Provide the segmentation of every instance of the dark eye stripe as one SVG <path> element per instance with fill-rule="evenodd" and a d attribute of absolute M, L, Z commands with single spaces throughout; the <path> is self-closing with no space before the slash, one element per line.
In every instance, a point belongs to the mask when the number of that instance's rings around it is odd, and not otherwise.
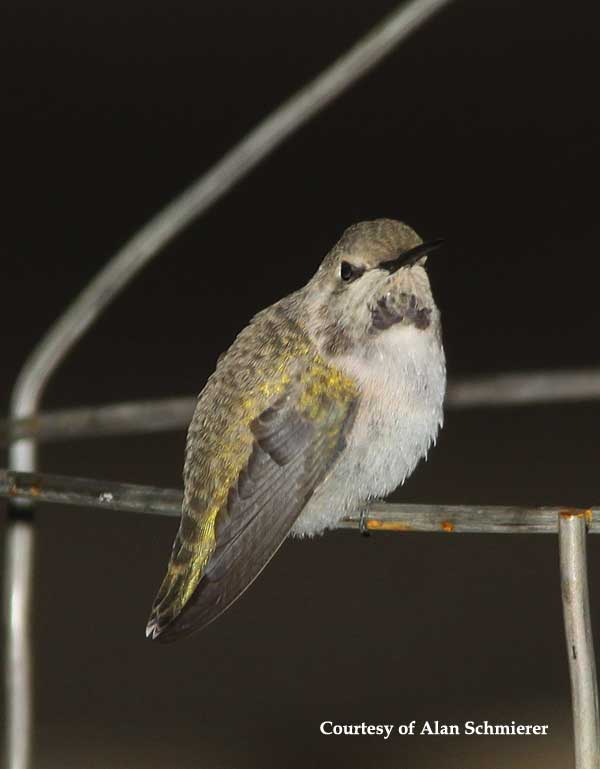
<path fill-rule="evenodd" d="M 341 263 L 340 272 L 341 279 L 345 282 L 350 282 L 357 279 L 364 273 L 365 269 L 364 267 L 357 266 L 345 261 Z"/>

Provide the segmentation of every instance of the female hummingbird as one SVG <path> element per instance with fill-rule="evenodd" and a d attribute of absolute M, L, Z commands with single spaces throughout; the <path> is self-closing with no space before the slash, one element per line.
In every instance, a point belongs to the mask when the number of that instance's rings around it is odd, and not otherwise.
<path fill-rule="evenodd" d="M 425 268 L 426 255 L 442 241 L 423 242 L 409 226 L 393 220 L 381 219 L 348 227 L 307 285 L 257 314 L 220 359 L 199 397 L 187 437 L 182 515 L 166 575 L 154 603 L 146 634 L 161 641 L 171 641 L 200 629 L 222 614 L 250 585 L 289 535 L 312 536 L 336 525 L 345 516 L 363 513 L 371 499 L 389 494 L 410 475 L 435 440 L 442 421 L 446 378 L 440 319 Z"/>

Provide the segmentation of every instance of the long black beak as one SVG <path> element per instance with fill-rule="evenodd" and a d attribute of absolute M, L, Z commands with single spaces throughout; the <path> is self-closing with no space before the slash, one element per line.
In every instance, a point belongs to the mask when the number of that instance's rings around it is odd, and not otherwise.
<path fill-rule="evenodd" d="M 382 262 L 377 266 L 386 270 L 391 274 L 395 272 L 402 267 L 412 266 L 423 257 L 439 247 L 444 243 L 443 239 L 437 239 L 421 244 L 400 254 L 396 259 Z"/>

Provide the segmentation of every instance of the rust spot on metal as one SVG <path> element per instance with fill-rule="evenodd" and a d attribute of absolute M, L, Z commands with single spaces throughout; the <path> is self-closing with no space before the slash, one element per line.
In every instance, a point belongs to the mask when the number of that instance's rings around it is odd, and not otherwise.
<path fill-rule="evenodd" d="M 407 524 L 401 522 L 391 521 L 383 521 L 375 519 L 368 519 L 366 525 L 367 529 L 371 530 L 390 531 L 410 531 L 411 527 Z"/>
<path fill-rule="evenodd" d="M 455 524 L 450 521 L 445 520 L 441 524 L 441 528 L 444 532 L 451 533 L 455 530 Z"/>
<path fill-rule="evenodd" d="M 36 485 L 31 485 L 29 489 L 29 492 L 32 497 L 36 497 L 40 496 L 42 492 L 40 487 Z"/>
<path fill-rule="evenodd" d="M 565 508 L 560 511 L 560 516 L 565 518 L 578 517 L 584 517 L 591 520 L 591 510 L 587 510 L 576 508 Z"/>

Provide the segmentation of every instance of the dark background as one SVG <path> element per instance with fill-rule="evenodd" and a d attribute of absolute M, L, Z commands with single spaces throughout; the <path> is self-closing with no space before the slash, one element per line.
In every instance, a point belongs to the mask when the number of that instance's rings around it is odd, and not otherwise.
<path fill-rule="evenodd" d="M 166 562 L 176 525 L 172 520 L 52 507 L 38 510 L 35 614 L 37 767 L 253 769 L 323 767 L 438 769 L 565 767 L 571 764 L 570 702 L 559 590 L 557 540 L 551 536 L 445 536 L 333 533 L 313 542 L 289 542 L 244 599 L 201 635 L 171 647 L 152 645 L 143 638 L 147 614 Z M 304 283 L 347 224 L 386 215 L 407 221 L 425 237 L 445 236 L 448 247 L 430 260 L 435 295 L 442 309 L 449 375 L 597 364 L 598 163 L 600 156 L 598 19 L 593 3 L 456 1 L 401 47 L 391 58 L 292 139 L 157 258 L 111 307 L 52 379 L 44 404 L 53 407 L 193 393 L 201 389 L 217 358 L 253 313 Z M 365 2 L 155 3 L 107 0 L 101 4 L 5 0 L 0 10 L 4 213 L 0 235 L 3 292 L 1 400 L 5 411 L 17 370 L 44 330 L 126 238 L 274 107 L 394 7 L 389 0 Z M 580 404 L 449 413 L 439 445 L 396 498 L 410 501 L 588 505 L 599 501 L 597 427 L 600 405 Z M 39 461 L 42 470 L 169 486 L 180 485 L 184 433 L 46 446 Z M 320 721 L 387 723 L 483 720 L 550 724 L 548 737 L 325 738 L 318 733 Z M 600 538 L 589 541 L 592 587 L 600 585 Z M 592 594 L 595 626 L 600 632 L 600 594 Z"/>

